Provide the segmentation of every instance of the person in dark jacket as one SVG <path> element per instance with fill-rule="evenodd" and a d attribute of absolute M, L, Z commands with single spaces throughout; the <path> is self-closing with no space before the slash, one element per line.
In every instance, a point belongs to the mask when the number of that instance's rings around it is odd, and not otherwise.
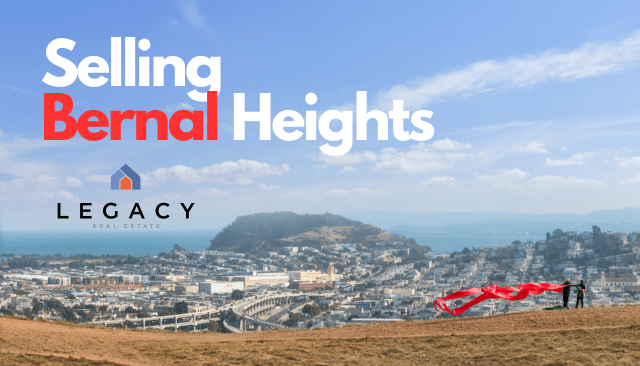
<path fill-rule="evenodd" d="M 586 287 L 583 280 L 581 280 L 579 285 L 576 286 L 577 300 L 576 305 L 576 309 L 578 308 L 578 304 L 580 304 L 582 309 L 583 307 L 584 309 L 584 301 L 583 301 L 586 289 Z"/>
<path fill-rule="evenodd" d="M 563 305 L 564 307 L 568 307 L 568 303 L 570 295 L 571 287 L 571 282 L 569 278 L 568 277 L 563 285 L 565 286 L 563 289 Z"/>

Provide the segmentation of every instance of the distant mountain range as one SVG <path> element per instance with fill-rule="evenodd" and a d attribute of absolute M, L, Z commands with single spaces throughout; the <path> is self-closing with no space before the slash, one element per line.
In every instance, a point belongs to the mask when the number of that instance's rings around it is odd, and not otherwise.
<path fill-rule="evenodd" d="M 383 230 L 377 227 L 329 213 L 321 214 L 306 214 L 302 215 L 291 212 L 276 212 L 272 213 L 259 213 L 239 217 L 217 234 L 208 250 L 231 251 L 243 253 L 275 251 L 287 246 L 302 246 L 319 247 L 326 244 L 347 243 L 358 243 L 367 244 L 376 242 L 395 241 L 416 243 L 412 240 Z"/>
<path fill-rule="evenodd" d="M 597 225 L 604 231 L 640 231 L 640 208 L 627 208 L 623 209 L 595 211 L 585 214 L 512 214 L 499 212 L 431 213 L 401 213 L 385 211 L 356 211 L 341 213 L 346 217 L 376 226 L 392 232 L 400 232 L 406 235 L 462 233 L 469 234 L 505 234 L 528 233 L 532 235 L 542 235 L 557 228 L 565 230 L 590 231 L 593 225 Z"/>

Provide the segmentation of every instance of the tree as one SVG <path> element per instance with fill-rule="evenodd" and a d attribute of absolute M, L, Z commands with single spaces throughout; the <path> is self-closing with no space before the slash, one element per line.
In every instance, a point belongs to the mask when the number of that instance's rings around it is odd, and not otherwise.
<path fill-rule="evenodd" d="M 43 310 L 44 308 L 43 304 L 37 299 L 33 298 L 31 303 L 32 305 L 32 311 L 35 313 L 37 313 Z"/>
<path fill-rule="evenodd" d="M 352 315 L 349 315 L 348 320 L 350 323 L 353 319 L 360 318 L 360 316 L 354 314 L 350 314 Z"/>
<path fill-rule="evenodd" d="M 554 230 L 552 234 L 554 238 L 557 237 L 559 237 L 563 235 L 565 233 L 559 228 L 558 228 Z"/>
<path fill-rule="evenodd" d="M 551 240 L 552 236 L 551 237 L 551 233 L 547 232 L 546 235 L 546 240 L 547 242 Z"/>
<path fill-rule="evenodd" d="M 601 234 L 601 230 L 598 226 L 594 225 L 592 226 L 592 230 L 594 238 L 596 237 L 594 236 L 597 236 Z"/>
<path fill-rule="evenodd" d="M 244 298 L 244 292 L 236 289 L 232 291 L 231 298 L 233 300 L 240 300 Z"/>
<path fill-rule="evenodd" d="M 76 314 L 73 311 L 70 307 L 66 307 L 66 306 L 61 309 L 60 314 L 63 318 L 65 320 L 69 322 L 76 322 L 77 320 Z"/>
<path fill-rule="evenodd" d="M 151 316 L 145 311 L 141 310 L 137 312 L 137 318 L 147 318 Z"/>
<path fill-rule="evenodd" d="M 220 324 L 219 322 L 215 321 L 209 321 L 208 326 L 209 333 L 210 332 L 217 333 L 221 333 L 225 330 L 224 329 Z"/>
<path fill-rule="evenodd" d="M 462 251 L 461 253 L 465 255 L 467 255 L 471 253 L 471 250 L 467 247 L 465 247 Z"/>
<path fill-rule="evenodd" d="M 318 306 L 310 305 L 308 304 L 304 306 L 302 310 L 302 313 L 312 315 L 317 315 L 321 313 L 321 308 Z"/>
<path fill-rule="evenodd" d="M 34 315 L 32 308 L 28 307 L 24 307 L 22 312 L 23 316 L 24 316 L 28 318 L 33 319 Z"/>
<path fill-rule="evenodd" d="M 127 306 L 124 311 L 126 313 L 137 313 L 137 310 L 131 306 Z"/>
<path fill-rule="evenodd" d="M 89 322 L 93 321 L 94 317 L 95 317 L 95 313 L 91 312 L 83 312 L 81 315 L 82 322 Z"/>
<path fill-rule="evenodd" d="M 45 305 L 48 310 L 54 310 L 58 312 L 60 312 L 64 307 L 64 306 L 60 300 L 56 299 L 48 299 L 46 300 L 45 301 Z"/>
<path fill-rule="evenodd" d="M 289 319 L 283 323 L 285 325 L 289 327 L 296 327 L 300 321 L 304 320 L 304 316 L 300 314 L 294 313 L 289 313 Z"/>
<path fill-rule="evenodd" d="M 182 301 L 181 302 L 177 302 L 174 306 L 174 312 L 177 314 L 181 314 L 188 313 L 188 305 L 186 302 Z"/>
<path fill-rule="evenodd" d="M 106 312 L 108 310 L 108 306 L 106 305 L 102 305 L 99 307 L 99 311 L 102 312 Z"/>

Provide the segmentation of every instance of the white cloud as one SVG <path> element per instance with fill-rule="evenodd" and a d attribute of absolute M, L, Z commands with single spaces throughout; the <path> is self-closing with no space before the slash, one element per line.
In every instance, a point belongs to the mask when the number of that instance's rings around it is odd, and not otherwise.
<path fill-rule="evenodd" d="M 77 188 L 82 186 L 82 182 L 80 179 L 73 177 L 67 176 L 69 177 L 66 177 L 66 184 L 74 188 Z"/>
<path fill-rule="evenodd" d="M 620 167 L 625 169 L 631 166 L 640 166 L 640 156 L 635 156 L 637 157 L 632 157 L 616 158 Z"/>
<path fill-rule="evenodd" d="M 323 162 L 323 166 L 333 165 L 337 166 L 348 165 L 352 165 L 359 164 L 366 161 L 377 161 L 377 155 L 370 151 L 365 151 L 363 152 L 350 152 L 340 156 L 332 156 L 320 153 L 316 160 Z M 390 149 L 394 151 L 394 149 Z"/>
<path fill-rule="evenodd" d="M 254 182 L 252 178 L 273 175 L 280 175 L 291 170 L 291 167 L 287 164 L 276 166 L 261 162 L 241 159 L 237 161 L 230 161 L 214 164 L 197 169 L 182 165 L 178 165 L 168 168 L 159 168 L 151 172 L 140 174 L 144 184 L 153 184 L 174 178 L 186 183 L 192 184 L 215 181 L 230 184 L 250 184 Z"/>
<path fill-rule="evenodd" d="M 529 145 L 519 147 L 518 151 L 523 152 L 542 154 L 546 154 L 550 152 L 547 149 L 543 147 L 543 143 L 539 141 L 534 141 L 528 144 Z"/>
<path fill-rule="evenodd" d="M 431 147 L 437 150 L 454 150 L 469 149 L 473 146 L 470 144 L 463 144 L 457 141 L 452 140 L 448 138 L 445 138 L 447 139 L 435 141 L 431 143 Z"/>
<path fill-rule="evenodd" d="M 421 182 L 422 185 L 427 186 L 441 186 L 454 185 L 457 183 L 455 179 L 455 178 L 448 176 L 433 176 L 435 177 L 431 177 L 427 180 Z"/>
<path fill-rule="evenodd" d="M 389 90 L 379 93 L 377 100 L 378 109 L 387 108 L 391 101 L 399 99 L 403 100 L 408 108 L 418 108 L 442 100 L 488 92 L 530 87 L 539 83 L 552 80 L 568 81 L 612 73 L 617 71 L 635 67 L 640 59 L 640 32 L 636 32 L 627 38 L 617 42 L 603 43 L 586 43 L 576 49 L 566 52 L 551 50 L 536 54 L 502 60 L 489 60 L 477 62 L 457 71 L 440 74 L 429 78 L 395 86 Z"/>
<path fill-rule="evenodd" d="M 552 176 L 548 175 L 535 177 L 528 180 L 524 180 L 529 174 L 519 169 L 501 170 L 499 173 L 483 175 L 478 177 L 479 180 L 492 183 L 492 188 L 506 188 L 510 190 L 520 190 L 533 189 L 544 190 L 554 188 L 569 188 L 590 187 L 595 188 L 603 186 L 603 183 L 597 180 L 577 178 L 572 176 L 565 177 L 561 176 Z"/>
<path fill-rule="evenodd" d="M 622 185 L 627 186 L 631 185 L 640 184 L 640 173 L 638 173 L 635 177 L 627 179 L 621 180 L 620 181 Z"/>
<path fill-rule="evenodd" d="M 47 184 L 52 184 L 56 182 L 57 178 L 51 176 L 45 175 L 39 175 L 38 177 L 34 179 L 35 181 Z"/>
<path fill-rule="evenodd" d="M 378 157 L 373 170 L 392 173 L 397 173 L 414 174 L 447 169 L 451 167 L 455 162 L 467 157 L 467 154 L 459 152 L 442 152 L 434 150 L 423 143 L 413 145 L 409 151 L 403 152 L 404 151 L 381 153 Z"/>
<path fill-rule="evenodd" d="M 348 195 L 349 193 L 349 191 L 344 189 L 333 189 L 328 192 L 329 195 Z"/>
<path fill-rule="evenodd" d="M 30 197 L 35 200 L 43 200 L 58 199 L 62 199 L 73 202 L 80 202 L 79 198 L 67 191 L 59 190 L 61 191 L 49 192 L 39 192 L 34 194 Z"/>
<path fill-rule="evenodd" d="M 562 160 L 563 159 L 557 159 L 553 160 L 549 158 L 547 158 L 544 164 L 548 166 L 566 166 L 583 165 L 587 164 L 586 160 L 594 157 L 595 153 L 581 153 L 579 154 L 573 154 L 570 158 Z"/>
<path fill-rule="evenodd" d="M 183 16 L 192 27 L 198 30 L 205 31 L 209 29 L 209 27 L 204 16 L 200 13 L 198 1 L 194 0 L 186 0 L 181 2 L 180 1 L 179 9 Z"/>
<path fill-rule="evenodd" d="M 158 203 L 159 202 L 166 202 L 177 201 L 185 199 L 185 195 L 178 193 L 163 193 L 165 194 L 151 196 L 144 198 L 142 201 L 147 204 L 151 204 L 155 207 Z M 142 211 L 145 212 L 147 211 Z"/>
<path fill-rule="evenodd" d="M 496 173 L 492 174 L 487 174 L 479 176 L 478 179 L 482 181 L 502 183 L 503 182 L 510 182 L 525 179 L 529 174 L 519 169 L 512 169 L 510 170 L 502 170 Z"/>
<path fill-rule="evenodd" d="M 345 166 L 341 171 L 341 173 L 357 172 L 356 171 L 356 169 L 354 167 L 350 166 Z"/>
<path fill-rule="evenodd" d="M 184 102 L 177 104 L 171 104 L 167 106 L 163 111 L 167 114 L 171 114 L 179 110 L 186 110 L 193 111 L 195 108 L 189 104 Z"/>
<path fill-rule="evenodd" d="M 358 188 L 349 190 L 345 189 L 333 189 L 323 194 L 320 195 L 326 198 L 344 198 L 360 196 L 364 195 L 379 196 L 384 195 L 384 192 L 380 191 L 373 190 L 368 188 Z"/>
<path fill-rule="evenodd" d="M 280 189 L 281 187 L 277 185 L 273 185 L 269 186 L 263 183 L 258 186 L 259 189 L 267 191 L 276 190 Z"/>
<path fill-rule="evenodd" d="M 93 175 L 86 177 L 86 179 L 87 181 L 96 183 L 109 184 L 111 179 L 111 176 L 109 175 L 99 175 L 95 174 L 97 175 Z"/>
<path fill-rule="evenodd" d="M 560 150 L 564 152 L 568 151 L 568 148 L 566 147 L 561 147 Z"/>
<path fill-rule="evenodd" d="M 383 192 L 370 189 L 366 188 L 359 188 L 351 190 L 352 193 L 357 194 L 369 194 L 373 195 L 382 194 Z"/>
<path fill-rule="evenodd" d="M 60 171 L 60 168 L 54 163 L 47 161 L 36 161 L 35 154 L 27 154 L 25 150 L 32 150 L 41 149 L 70 144 L 74 142 L 66 141 L 53 141 L 33 139 L 27 139 L 14 135 L 10 135 L 3 134 L 0 137 L 0 172 L 21 177 L 30 182 L 37 182 L 51 184 L 55 182 L 54 175 Z"/>
<path fill-rule="evenodd" d="M 0 181 L 0 191 L 7 192 L 13 192 L 18 190 L 24 186 L 25 184 L 25 180 L 20 178 L 18 178 L 8 181 Z"/>
<path fill-rule="evenodd" d="M 226 195 L 229 193 L 215 188 L 202 189 L 200 188 L 195 191 L 197 195 L 204 195 L 210 197 L 221 196 Z"/>
<path fill-rule="evenodd" d="M 517 182 L 522 180 L 528 176 L 528 173 L 523 171 L 519 169 L 512 169 L 510 170 L 504 169 L 495 173 L 482 175 L 477 177 L 480 181 L 491 182 L 493 188 L 506 188 L 512 190 L 524 190 L 524 184 Z"/>
<path fill-rule="evenodd" d="M 603 186 L 603 183 L 594 179 L 583 179 L 570 176 L 566 177 L 558 176 L 551 176 L 547 175 L 533 178 L 528 183 L 529 187 L 538 189 L 561 188 L 573 188 L 588 187 L 595 188 Z"/>

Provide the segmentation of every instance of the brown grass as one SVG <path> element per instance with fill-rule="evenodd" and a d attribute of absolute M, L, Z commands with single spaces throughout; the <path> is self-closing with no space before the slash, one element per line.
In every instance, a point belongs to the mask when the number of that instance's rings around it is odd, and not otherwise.
<path fill-rule="evenodd" d="M 473 365 L 640 365 L 640 306 L 617 308 L 530 312 L 494 317 L 382 324 L 310 331 L 287 331 L 248 333 L 238 335 L 127 331 L 6 318 L 0 318 L 0 365 L 58 365 L 67 364 L 76 365 L 109 364 L 154 365 L 232 364 L 237 365 L 412 365 L 416 364 Z"/>

